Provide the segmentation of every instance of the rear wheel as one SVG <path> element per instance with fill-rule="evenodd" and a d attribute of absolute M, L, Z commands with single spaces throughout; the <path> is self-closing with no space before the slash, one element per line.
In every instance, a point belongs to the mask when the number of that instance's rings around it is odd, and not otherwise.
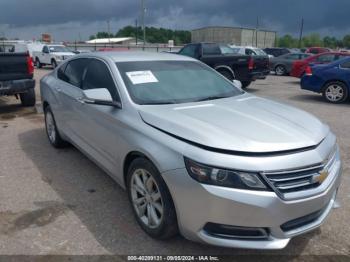
<path fill-rule="evenodd" d="M 242 88 L 247 88 L 251 83 L 251 81 L 242 81 Z"/>
<path fill-rule="evenodd" d="M 286 70 L 285 66 L 281 65 L 279 65 L 275 67 L 275 69 L 276 75 L 281 76 L 285 75 L 286 74 Z"/>
<path fill-rule="evenodd" d="M 45 123 L 46 131 L 50 144 L 55 147 L 58 148 L 66 147 L 69 144 L 64 140 L 63 140 L 59 134 L 54 117 L 50 107 L 51 106 L 47 106 L 44 110 L 45 118 Z"/>
<path fill-rule="evenodd" d="M 226 78 L 231 81 L 233 81 L 235 78 L 233 74 L 227 70 L 219 70 L 218 72 Z"/>
<path fill-rule="evenodd" d="M 335 82 L 331 82 L 325 85 L 323 92 L 323 96 L 326 100 L 327 101 L 333 103 L 341 103 L 348 99 L 348 88 L 344 83 L 337 81 L 333 81 Z"/>
<path fill-rule="evenodd" d="M 36 102 L 35 92 L 34 88 L 30 88 L 26 93 L 21 93 L 20 96 L 21 104 L 24 106 L 34 106 Z"/>
<path fill-rule="evenodd" d="M 177 234 L 178 230 L 175 208 L 169 191 L 164 181 L 155 166 L 148 160 L 144 158 L 137 158 L 130 165 L 127 176 L 127 186 L 129 199 L 133 208 L 133 212 L 137 221 L 143 230 L 152 237 L 158 239 L 167 239 Z"/>

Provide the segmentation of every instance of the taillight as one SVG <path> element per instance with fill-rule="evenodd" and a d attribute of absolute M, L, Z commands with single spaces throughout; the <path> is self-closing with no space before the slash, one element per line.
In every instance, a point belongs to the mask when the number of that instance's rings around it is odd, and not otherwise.
<path fill-rule="evenodd" d="M 27 56 L 27 70 L 28 74 L 33 74 L 34 72 L 34 67 L 32 58 L 29 56 Z"/>
<path fill-rule="evenodd" d="M 254 60 L 251 56 L 248 62 L 248 68 L 249 70 L 253 70 L 254 68 Z"/>
<path fill-rule="evenodd" d="M 308 65 L 305 69 L 305 75 L 310 76 L 312 76 L 312 70 L 310 66 Z"/>

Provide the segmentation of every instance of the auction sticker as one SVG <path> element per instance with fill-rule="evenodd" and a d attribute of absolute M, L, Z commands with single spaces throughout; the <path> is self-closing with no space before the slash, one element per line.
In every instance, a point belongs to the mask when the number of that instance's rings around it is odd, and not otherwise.
<path fill-rule="evenodd" d="M 134 85 L 139 84 L 149 83 L 153 83 L 158 82 L 157 78 L 154 75 L 150 70 L 146 70 L 148 71 L 138 71 L 126 72 L 126 74 L 130 80 Z"/>

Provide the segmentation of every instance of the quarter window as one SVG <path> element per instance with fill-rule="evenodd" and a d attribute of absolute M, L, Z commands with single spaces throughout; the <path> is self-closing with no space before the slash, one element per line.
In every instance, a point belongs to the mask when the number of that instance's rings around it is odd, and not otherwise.
<path fill-rule="evenodd" d="M 64 72 L 65 79 L 62 79 L 65 81 L 79 88 L 81 88 L 83 74 L 85 69 L 88 62 L 88 59 L 75 59 L 68 63 Z"/>

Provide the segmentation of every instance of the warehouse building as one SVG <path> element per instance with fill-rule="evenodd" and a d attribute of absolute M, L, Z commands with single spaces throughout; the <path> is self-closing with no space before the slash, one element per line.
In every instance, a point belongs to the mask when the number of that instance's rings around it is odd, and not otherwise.
<path fill-rule="evenodd" d="M 229 27 L 212 26 L 198 29 L 192 30 L 191 34 L 191 38 L 192 42 L 210 42 L 221 43 L 232 44 L 240 46 L 257 46 L 261 48 L 270 47 L 274 47 L 276 39 L 276 32 L 267 30 L 259 30 L 247 28 Z"/>

